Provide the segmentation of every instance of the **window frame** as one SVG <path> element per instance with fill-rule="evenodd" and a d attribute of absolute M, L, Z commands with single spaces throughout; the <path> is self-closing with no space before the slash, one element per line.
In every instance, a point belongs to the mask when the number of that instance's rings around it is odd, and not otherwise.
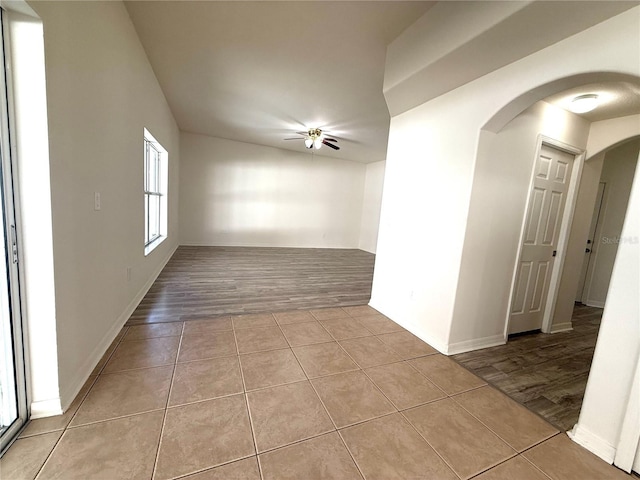
<path fill-rule="evenodd" d="M 144 248 L 145 256 L 149 254 L 167 238 L 167 197 L 168 153 L 156 139 L 151 134 L 145 127 L 144 132 L 144 170 L 143 174 L 144 208 Z M 154 210 L 155 218 L 151 217 Z M 156 205 L 152 209 L 152 203 Z"/>

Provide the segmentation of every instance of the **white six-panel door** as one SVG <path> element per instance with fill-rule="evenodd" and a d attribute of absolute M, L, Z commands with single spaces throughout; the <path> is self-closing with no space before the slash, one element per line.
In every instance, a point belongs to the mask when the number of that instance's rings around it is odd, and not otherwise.
<path fill-rule="evenodd" d="M 543 143 L 534 168 L 534 178 L 526 215 L 521 252 L 517 268 L 511 308 L 508 332 L 510 334 L 540 329 L 542 325 L 554 259 L 556 253 L 575 155 L 554 148 Z"/>

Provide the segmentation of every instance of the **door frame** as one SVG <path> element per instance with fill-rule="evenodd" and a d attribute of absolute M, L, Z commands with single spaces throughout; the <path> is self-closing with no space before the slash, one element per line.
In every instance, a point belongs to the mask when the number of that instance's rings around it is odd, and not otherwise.
<path fill-rule="evenodd" d="M 570 232 L 576 205 L 578 191 L 585 159 L 585 150 L 581 149 L 544 135 L 539 134 L 536 143 L 535 155 L 533 159 L 525 209 L 523 216 L 518 240 L 517 253 L 513 270 L 511 284 L 503 334 L 506 342 L 507 340 L 513 300 L 516 284 L 518 267 L 522 253 L 522 244 L 525 233 L 527 215 L 530 207 L 530 199 L 534 182 L 536 162 L 541 153 L 543 144 L 558 150 L 571 154 L 575 156 L 571 177 L 563 214 L 557 248 L 557 255 L 553 264 L 545 305 L 541 330 L 545 333 L 554 333 L 552 322 L 557 300 L 559 286 L 563 271 L 567 250 Z M 567 330 L 563 328 L 556 331 Z"/>
<path fill-rule="evenodd" d="M 589 229 L 589 236 L 586 241 L 591 240 L 591 244 L 586 247 L 591 249 L 588 259 L 583 261 L 579 283 L 582 287 L 579 292 L 579 299 L 576 294 L 576 301 L 589 306 L 597 306 L 602 309 L 604 305 L 589 305 L 585 302 L 588 298 L 591 282 L 593 278 L 592 271 L 597 258 L 598 251 L 595 240 L 599 231 L 599 227 L 601 222 L 606 201 L 606 197 L 608 190 L 606 182 L 599 181 L 596 199 L 596 203 L 594 207 L 594 211 Z M 597 215 L 595 212 L 596 205 L 598 209 Z M 593 226 L 593 235 L 591 230 Z M 586 261 L 586 269 L 584 263 Z"/>
<path fill-rule="evenodd" d="M 31 415 L 30 403 L 31 399 L 30 370 L 27 329 L 26 330 L 27 314 L 23 265 L 25 265 L 22 240 L 21 213 L 18 188 L 17 153 L 15 141 L 15 131 L 14 88 L 10 65 L 12 65 L 10 37 L 6 9 L 2 6 L 0 14 L 0 34 L 2 35 L 0 49 L 3 58 L 0 59 L 0 82 L 5 89 L 0 100 L 0 113 L 7 122 L 5 128 L 0 128 L 0 141 L 4 155 L 1 159 L 5 173 L 2 177 L 5 203 L 4 208 L 12 213 L 11 223 L 15 229 L 16 260 L 7 268 L 13 270 L 11 276 L 10 297 L 12 320 L 16 384 L 21 384 L 24 388 L 17 388 L 18 420 L 5 432 L 6 436 L 0 448 L 0 454 L 4 453 L 17 438 L 16 433 L 25 426 Z"/>

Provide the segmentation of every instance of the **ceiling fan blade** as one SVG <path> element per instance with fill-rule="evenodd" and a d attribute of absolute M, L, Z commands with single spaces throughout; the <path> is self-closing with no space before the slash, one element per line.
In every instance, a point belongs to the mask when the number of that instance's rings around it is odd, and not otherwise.
<path fill-rule="evenodd" d="M 296 137 L 294 138 L 286 138 L 282 140 L 302 140 L 302 138 Z"/>
<path fill-rule="evenodd" d="M 338 142 L 338 140 L 333 138 L 324 138 L 323 140 L 331 142 Z"/>
<path fill-rule="evenodd" d="M 339 150 L 341 148 L 336 145 L 327 142 L 325 138 L 322 143 L 327 146 L 335 150 Z"/>

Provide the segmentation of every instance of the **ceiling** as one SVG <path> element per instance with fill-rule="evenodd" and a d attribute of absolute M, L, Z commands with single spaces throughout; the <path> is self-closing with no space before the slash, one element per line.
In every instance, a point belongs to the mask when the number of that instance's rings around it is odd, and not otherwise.
<path fill-rule="evenodd" d="M 385 160 L 390 117 L 382 91 L 387 45 L 436 2 L 409 1 L 343 2 L 232 2 L 126 1 L 127 9 L 176 120 L 182 131 L 305 152 L 304 141 L 287 141 L 283 139 L 296 136 L 294 132 L 319 127 L 338 138 L 341 150 L 337 152 L 325 147 L 315 153 L 365 163 Z"/>
<path fill-rule="evenodd" d="M 545 101 L 568 111 L 571 101 L 577 96 L 587 94 L 597 94 L 600 102 L 599 106 L 590 112 L 579 114 L 582 117 L 591 122 L 600 121 L 618 117 L 626 116 L 640 113 L 640 83 L 622 82 L 608 82 L 604 83 L 593 83 L 570 89 L 548 97 Z"/>
<path fill-rule="evenodd" d="M 364 163 L 385 160 L 390 116 L 383 92 L 386 46 L 438 2 L 392 1 L 125 1 L 126 7 L 180 129 L 184 131 L 308 153 L 302 140 L 288 141 L 283 139 L 297 136 L 295 132 L 318 127 L 338 138 L 341 150 L 337 152 L 325 147 L 314 153 Z M 597 93 L 604 102 L 598 109 L 581 115 L 591 122 L 640 112 L 640 84 L 620 81 L 587 85 L 560 93 L 545 100 L 566 110 L 571 99 L 583 93 Z M 583 7 L 572 2 L 525 2 L 525 13 L 536 8 L 558 7 L 559 17 L 571 20 L 578 31 L 602 20 L 631 5 L 612 6 L 611 2 L 592 2 L 591 15 L 576 17 L 575 12 Z M 431 82 L 448 79 L 447 89 L 456 87 L 447 75 L 457 67 L 469 76 L 471 60 L 481 58 L 484 66 L 498 51 L 475 38 L 462 57 L 450 54 L 446 72 L 431 76 Z M 508 33 L 492 36 L 500 41 L 515 28 L 516 15 L 502 26 Z M 559 30 L 567 37 L 567 23 L 559 22 Z"/>

